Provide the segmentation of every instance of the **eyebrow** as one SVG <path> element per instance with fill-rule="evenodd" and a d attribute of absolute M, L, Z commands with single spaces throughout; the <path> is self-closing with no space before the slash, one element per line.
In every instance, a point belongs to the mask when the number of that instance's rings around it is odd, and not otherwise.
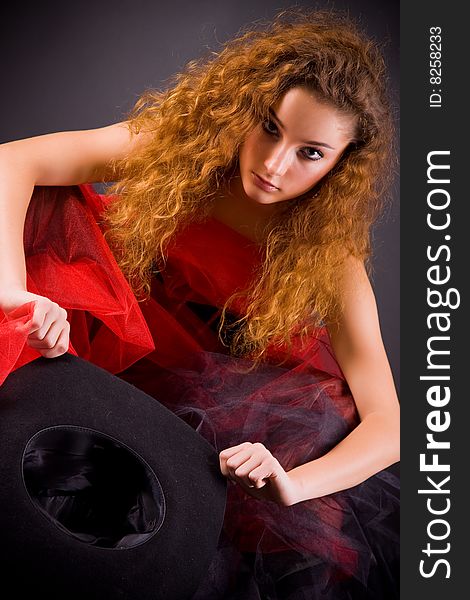
<path fill-rule="evenodd" d="M 327 144 L 322 142 L 314 141 L 304 141 L 306 142 L 301 142 L 308 145 L 310 145 L 319 146 L 328 148 L 332 150 L 336 149 Z M 285 127 L 278 117 L 275 112 L 272 108 L 271 109 L 270 107 L 269 112 L 272 118 L 278 123 L 281 128 L 285 130 Z"/>

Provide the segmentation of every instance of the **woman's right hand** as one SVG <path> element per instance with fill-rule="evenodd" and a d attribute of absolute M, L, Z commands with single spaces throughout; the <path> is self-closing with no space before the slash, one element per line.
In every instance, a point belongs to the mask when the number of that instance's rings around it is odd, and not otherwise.
<path fill-rule="evenodd" d="M 69 347 L 70 324 L 67 320 L 67 312 L 56 303 L 45 297 L 22 290 L 10 290 L 0 294 L 0 309 L 8 314 L 23 305 L 31 302 L 35 303 L 31 319 L 26 324 L 27 344 L 38 351 L 41 355 L 47 358 L 54 358 L 67 352 Z"/>

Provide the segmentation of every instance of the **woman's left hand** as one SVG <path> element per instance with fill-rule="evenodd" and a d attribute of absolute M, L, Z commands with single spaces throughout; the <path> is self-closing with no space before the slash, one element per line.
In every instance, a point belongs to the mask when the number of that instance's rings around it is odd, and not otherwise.
<path fill-rule="evenodd" d="M 299 501 L 299 494 L 293 481 L 277 460 L 263 444 L 257 443 L 244 442 L 242 444 L 225 449 L 219 455 L 221 472 L 224 476 L 237 483 L 249 494 L 257 499 L 272 501 L 285 506 L 289 506 Z"/>

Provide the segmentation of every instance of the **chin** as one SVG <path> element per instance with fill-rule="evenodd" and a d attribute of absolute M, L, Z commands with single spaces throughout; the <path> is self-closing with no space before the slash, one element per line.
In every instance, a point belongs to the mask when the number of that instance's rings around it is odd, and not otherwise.
<path fill-rule="evenodd" d="M 259 204 L 272 204 L 277 203 L 281 201 L 281 199 L 273 197 L 273 195 L 265 192 L 257 188 L 251 190 L 245 190 L 247 197 L 253 202 Z"/>
<path fill-rule="evenodd" d="M 273 204 L 278 202 L 283 199 L 278 197 L 278 192 L 267 192 L 259 188 L 250 181 L 246 182 L 242 180 L 242 185 L 244 192 L 246 196 L 251 202 L 259 204 Z"/>

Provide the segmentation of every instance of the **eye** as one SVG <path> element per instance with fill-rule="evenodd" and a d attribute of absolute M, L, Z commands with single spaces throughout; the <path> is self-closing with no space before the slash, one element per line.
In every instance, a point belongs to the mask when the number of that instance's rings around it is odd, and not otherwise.
<path fill-rule="evenodd" d="M 271 120 L 269 119 L 267 120 L 262 122 L 262 127 L 264 131 L 271 135 L 277 135 L 278 131 L 276 124 Z"/>
<path fill-rule="evenodd" d="M 304 147 L 306 148 L 302 149 L 302 153 L 305 158 L 309 160 L 315 161 L 320 160 L 324 156 L 322 152 L 316 148 L 312 147 Z"/>

